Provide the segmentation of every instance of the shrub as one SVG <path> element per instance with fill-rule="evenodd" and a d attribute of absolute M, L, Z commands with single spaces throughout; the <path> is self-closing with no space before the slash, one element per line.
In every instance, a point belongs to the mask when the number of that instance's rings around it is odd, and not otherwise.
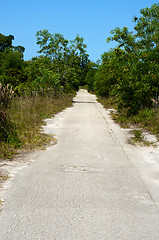
<path fill-rule="evenodd" d="M 1 82 L 0 84 L 0 101 L 1 107 L 5 107 L 5 108 L 7 107 L 9 102 L 12 98 L 14 94 L 14 92 L 12 86 L 11 87 L 8 83 L 6 87 L 2 86 Z"/>

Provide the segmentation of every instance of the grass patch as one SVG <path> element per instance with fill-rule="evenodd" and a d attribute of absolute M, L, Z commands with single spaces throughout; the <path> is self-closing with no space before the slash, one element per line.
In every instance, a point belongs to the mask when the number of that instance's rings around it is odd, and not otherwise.
<path fill-rule="evenodd" d="M 131 142 L 132 144 L 139 143 L 143 142 L 143 138 L 142 131 L 141 129 L 134 129 L 136 130 L 132 130 L 131 133 L 132 135 L 133 133 L 133 137 L 131 138 Z"/>
<path fill-rule="evenodd" d="M 154 143 L 152 142 L 146 141 L 144 138 L 142 129 L 135 129 L 133 130 L 129 133 L 133 134 L 133 136 L 130 141 L 131 144 L 140 143 L 142 145 L 146 146 L 150 146 L 150 145 Z"/>
<path fill-rule="evenodd" d="M 116 108 L 117 106 L 116 102 L 115 101 L 112 97 L 105 98 L 105 97 L 98 96 L 97 101 L 98 99 L 98 103 L 99 102 L 107 109 L 112 108 Z"/>
<path fill-rule="evenodd" d="M 62 94 L 57 97 L 39 96 L 29 97 L 27 96 L 14 98 L 11 102 L 9 108 L 5 109 L 5 119 L 3 119 L 3 124 L 1 123 L 2 128 L 3 126 L 4 137 L 0 139 L 0 158 L 12 158 L 17 151 L 17 150 L 22 149 L 28 150 L 37 148 L 41 148 L 51 140 L 52 140 L 52 137 L 45 134 L 41 133 L 41 127 L 44 123 L 43 119 L 50 117 L 68 107 L 72 106 L 72 99 L 75 94 L 64 95 Z"/>
<path fill-rule="evenodd" d="M 158 139 L 159 133 L 159 109 L 149 109 L 145 108 L 147 109 L 141 109 L 136 115 L 132 115 L 128 116 L 125 111 L 114 113 L 113 112 L 113 117 L 117 122 L 121 124 L 121 126 L 128 127 L 132 126 L 132 125 L 139 128 L 142 128 L 157 136 Z"/>
<path fill-rule="evenodd" d="M 135 141 L 143 141 L 147 145 L 148 143 L 142 139 L 142 129 L 151 133 L 152 134 L 156 135 L 157 139 L 159 139 L 159 108 L 150 109 L 146 108 L 145 109 L 141 109 L 136 115 L 128 115 L 126 109 L 119 110 L 115 112 L 112 112 L 112 116 L 115 121 L 120 124 L 121 127 L 126 128 L 131 128 L 133 125 L 133 128 L 139 129 L 141 130 L 134 130 L 133 132 Z M 114 100 L 110 98 L 98 98 L 98 101 L 106 108 L 116 108 L 117 106 Z"/>
<path fill-rule="evenodd" d="M 133 130 L 132 132 L 134 135 L 135 140 L 139 141 L 137 140 L 141 141 L 143 138 L 142 134 L 142 130 Z"/>

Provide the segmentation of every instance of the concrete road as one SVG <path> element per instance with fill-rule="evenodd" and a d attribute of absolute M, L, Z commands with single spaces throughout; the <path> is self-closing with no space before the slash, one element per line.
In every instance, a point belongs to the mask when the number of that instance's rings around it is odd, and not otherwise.
<path fill-rule="evenodd" d="M 96 101 L 95 96 L 89 94 L 84 90 L 80 90 L 75 99 L 74 106 L 57 115 L 54 119 L 48 119 L 45 127 L 45 131 L 56 135 L 58 143 L 44 151 L 37 157 L 27 166 L 18 171 L 4 197 L 5 202 L 3 210 L 0 213 L 0 239 L 5 240 L 117 240 L 159 240 L 159 201 L 157 189 L 158 185 L 158 181 L 153 183 L 144 174 L 144 169 L 148 169 L 144 163 L 144 158 L 137 148 L 128 144 L 124 132 L 109 119 L 107 111 Z"/>

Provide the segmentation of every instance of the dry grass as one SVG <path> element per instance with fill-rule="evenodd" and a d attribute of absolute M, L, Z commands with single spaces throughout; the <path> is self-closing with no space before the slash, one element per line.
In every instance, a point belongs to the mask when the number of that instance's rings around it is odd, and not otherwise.
<path fill-rule="evenodd" d="M 67 107 L 72 106 L 72 100 L 74 93 L 69 95 L 61 95 L 57 97 L 38 96 L 34 97 L 27 97 L 29 96 L 15 98 L 11 103 L 9 108 L 6 111 L 7 120 L 6 124 L 10 126 L 8 129 L 8 136 L 6 141 L 0 141 L 0 158 L 12 158 L 18 149 L 26 149 L 43 148 L 43 146 L 49 142 L 52 138 L 45 134 L 41 133 L 41 126 L 43 123 L 43 119 L 52 116 L 57 113 L 61 111 Z"/>
<path fill-rule="evenodd" d="M 129 128 L 132 126 L 135 128 L 139 129 L 143 129 L 155 135 L 156 135 L 157 138 L 159 138 L 159 108 L 154 108 L 150 109 L 146 108 L 147 109 L 142 109 L 135 115 L 128 115 L 126 110 L 125 109 L 119 110 L 121 111 L 112 112 L 112 116 L 115 121 L 119 123 L 121 127 L 125 128 Z M 116 108 L 116 105 L 114 100 L 110 98 L 109 99 L 105 98 L 99 98 L 98 101 L 106 108 Z M 137 132 L 139 131 L 135 132 L 137 138 L 139 139 L 141 135 L 141 132 Z"/>
<path fill-rule="evenodd" d="M 116 102 L 115 101 L 112 97 L 104 98 L 106 97 L 98 97 L 97 101 L 98 99 L 98 103 L 99 102 L 107 109 L 112 108 L 116 108 L 117 106 Z"/>

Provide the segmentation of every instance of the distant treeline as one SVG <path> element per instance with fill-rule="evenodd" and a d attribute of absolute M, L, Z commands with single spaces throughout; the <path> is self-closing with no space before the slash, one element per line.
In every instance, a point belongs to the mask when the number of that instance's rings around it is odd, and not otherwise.
<path fill-rule="evenodd" d="M 11 35 L 7 36 L 0 34 L 0 82 L 4 87 L 8 84 L 13 87 L 15 93 L 20 95 L 25 93 L 30 94 L 44 94 L 50 92 L 54 92 L 55 93 L 59 91 L 67 92 L 78 89 L 79 85 L 82 85 L 85 77 L 86 71 L 86 67 L 88 60 L 88 55 L 86 52 L 86 46 L 83 41 L 83 38 L 78 35 L 75 39 L 70 41 L 64 38 L 64 36 L 58 33 L 52 34 L 47 31 L 49 30 L 42 30 L 37 32 L 36 36 L 37 38 L 37 43 L 40 49 L 39 51 L 40 55 L 39 57 L 35 57 L 28 61 L 23 61 L 23 55 L 25 48 L 21 46 L 13 47 L 12 42 L 15 37 Z"/>

